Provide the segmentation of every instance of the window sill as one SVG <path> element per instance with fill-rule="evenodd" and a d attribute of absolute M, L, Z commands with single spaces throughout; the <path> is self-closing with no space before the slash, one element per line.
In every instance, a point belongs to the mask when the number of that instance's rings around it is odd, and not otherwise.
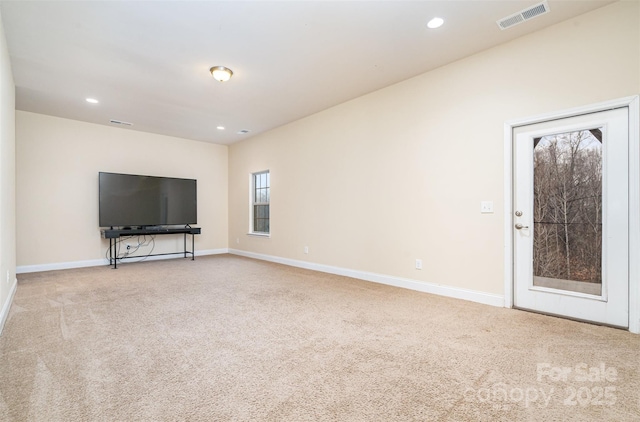
<path fill-rule="evenodd" d="M 249 236 L 253 236 L 260 237 L 270 238 L 270 233 L 264 233 L 254 232 L 250 232 L 246 234 Z"/>

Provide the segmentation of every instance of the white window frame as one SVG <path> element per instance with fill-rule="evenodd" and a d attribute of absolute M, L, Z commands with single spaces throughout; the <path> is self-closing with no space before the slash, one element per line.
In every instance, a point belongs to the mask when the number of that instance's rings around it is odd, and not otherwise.
<path fill-rule="evenodd" d="M 249 235 L 261 236 L 266 237 L 270 237 L 271 232 L 270 209 L 270 194 L 271 188 L 270 179 L 271 177 L 270 170 L 264 170 L 256 172 L 250 174 L 250 180 L 249 203 L 250 207 L 249 214 Z M 265 205 L 269 206 L 269 216 L 267 217 L 268 223 L 268 231 L 257 231 L 255 227 L 254 210 L 256 205 Z M 265 202 L 256 202 L 256 176 L 266 174 L 268 175 L 267 182 L 267 186 L 257 189 L 262 189 L 266 188 L 268 190 L 267 201 Z"/>

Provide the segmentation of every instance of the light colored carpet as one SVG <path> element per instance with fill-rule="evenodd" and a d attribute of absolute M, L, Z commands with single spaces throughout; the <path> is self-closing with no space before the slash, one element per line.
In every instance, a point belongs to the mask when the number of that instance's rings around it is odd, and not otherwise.
<path fill-rule="evenodd" d="M 640 336 L 619 330 L 430 295 L 377 284 L 228 255 L 196 258 L 124 264 L 116 270 L 99 267 L 20 275 L 18 288 L 0 344 L 0 419 L 7 421 L 418 421 L 640 421 Z"/>

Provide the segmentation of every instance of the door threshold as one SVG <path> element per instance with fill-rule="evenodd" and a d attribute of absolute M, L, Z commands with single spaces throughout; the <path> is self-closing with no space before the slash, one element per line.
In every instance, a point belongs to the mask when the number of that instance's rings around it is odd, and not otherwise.
<path fill-rule="evenodd" d="M 609 324 L 599 322 L 562 315 L 556 314 L 530 309 L 520 307 L 513 305 L 512 309 L 523 311 L 556 318 L 589 324 L 594 325 L 629 331 L 629 326 L 620 326 Z"/>

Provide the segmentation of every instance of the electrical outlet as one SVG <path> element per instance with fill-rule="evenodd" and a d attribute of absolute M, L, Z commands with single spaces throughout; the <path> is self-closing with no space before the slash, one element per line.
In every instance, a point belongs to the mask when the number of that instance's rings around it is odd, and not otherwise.
<path fill-rule="evenodd" d="M 304 249 L 304 253 L 307 254 L 309 253 L 309 249 L 308 246 L 305 246 Z"/>
<path fill-rule="evenodd" d="M 238 244 L 240 244 L 240 240 L 238 237 L 236 240 L 237 245 Z"/>
<path fill-rule="evenodd" d="M 416 259 L 415 266 L 416 269 L 421 270 L 422 270 L 423 266 L 422 260 L 420 259 Z"/>

